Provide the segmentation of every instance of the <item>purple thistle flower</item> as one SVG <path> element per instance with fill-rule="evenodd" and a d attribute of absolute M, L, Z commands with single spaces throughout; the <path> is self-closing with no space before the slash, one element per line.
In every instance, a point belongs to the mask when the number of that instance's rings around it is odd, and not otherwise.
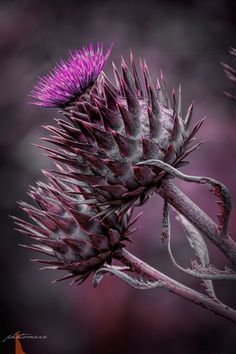
<path fill-rule="evenodd" d="M 89 46 L 70 54 L 68 59 L 66 61 L 62 60 L 57 64 L 55 68 L 50 71 L 49 74 L 41 78 L 31 93 L 31 97 L 34 99 L 32 103 L 40 106 L 49 107 L 63 107 L 75 99 L 82 94 L 95 83 L 100 73 L 110 54 L 111 48 L 106 50 L 105 55 L 103 52 L 103 46 L 99 43 L 95 49 L 91 43 Z"/>
<path fill-rule="evenodd" d="M 236 244 L 228 235 L 228 225 L 231 208 L 231 198 L 229 190 L 220 182 L 212 178 L 186 175 L 177 169 L 187 164 L 186 157 L 201 144 L 192 144 L 204 118 L 189 131 L 194 106 L 190 105 L 185 116 L 182 111 L 181 87 L 179 87 L 177 99 L 173 90 L 171 101 L 167 92 L 163 75 L 157 81 L 157 87 L 153 85 L 145 60 L 140 66 L 144 83 L 142 85 L 131 53 L 131 71 L 122 58 L 120 74 L 114 65 L 115 87 L 103 72 L 100 80 L 96 81 L 110 52 L 110 48 L 103 56 L 102 46 L 98 45 L 96 52 L 91 45 L 71 55 L 66 62 L 62 61 L 50 74 L 41 80 L 32 94 L 36 104 L 48 107 L 61 107 L 60 111 L 68 120 L 57 119 L 58 126 L 45 127 L 54 134 L 50 137 L 42 139 L 54 144 L 60 148 L 55 149 L 39 146 L 47 151 L 50 158 L 60 162 L 63 166 L 57 165 L 56 171 L 44 171 L 49 183 L 38 182 L 37 187 L 30 190 L 30 195 L 39 207 L 20 202 L 21 207 L 33 221 L 29 222 L 14 217 L 18 230 L 38 243 L 22 246 L 52 257 L 52 259 L 34 259 L 47 265 L 43 269 L 61 270 L 69 272 L 58 280 L 73 278 L 73 283 L 79 284 L 92 274 L 95 287 L 106 273 L 116 275 L 135 288 L 148 289 L 161 286 L 230 320 L 236 322 L 236 311 L 223 304 L 216 296 L 212 280 L 229 279 L 236 279 L 236 273 L 227 267 L 222 271 L 210 264 L 207 246 L 202 236 L 208 237 L 232 262 L 236 264 Z M 137 229 L 130 229 L 140 214 L 130 221 L 134 206 L 142 205 L 153 192 L 158 193 L 164 200 L 161 239 L 167 241 L 170 259 L 177 268 L 187 274 L 202 280 L 206 294 L 202 294 L 172 279 L 134 256 L 124 249 L 128 236 Z M 171 180 L 174 176 L 188 182 L 204 185 L 218 198 L 217 202 L 220 208 L 218 216 L 218 225 L 204 212 L 177 188 Z M 185 268 L 178 264 L 171 250 L 171 238 L 170 217 L 168 204 L 172 205 L 179 213 L 178 218 L 183 227 L 190 245 L 194 250 L 197 259 L 192 264 L 192 268 Z M 228 77 L 235 83 L 236 71 L 225 64 L 225 70 Z M 111 265 L 113 259 L 122 263 L 122 267 Z M 233 49 L 230 53 L 235 57 L 236 53 Z"/>
<path fill-rule="evenodd" d="M 136 67 L 133 56 L 131 54 L 131 71 L 123 59 L 121 61 L 121 73 L 114 65 L 114 74 L 116 82 L 115 87 L 103 72 L 100 79 L 94 86 L 88 95 L 84 95 L 82 100 L 72 103 L 61 111 L 67 119 L 57 119 L 58 126 L 49 126 L 45 128 L 54 134 L 45 140 L 56 145 L 59 149 L 47 149 L 50 157 L 59 162 L 73 167 L 74 171 L 70 175 L 62 174 L 64 179 L 68 179 L 73 175 L 79 183 L 85 183 L 88 189 L 87 201 L 93 200 L 95 195 L 99 205 L 103 207 L 99 215 L 105 216 L 113 211 L 118 211 L 122 216 L 133 204 L 142 205 L 154 191 L 161 186 L 162 181 L 166 178 L 166 163 L 177 168 L 189 163 L 185 159 L 190 153 L 199 147 L 200 143 L 192 144 L 196 134 L 205 119 L 200 120 L 190 131 L 190 125 L 193 113 L 193 103 L 189 107 L 185 115 L 182 110 L 181 86 L 179 88 L 177 97 L 173 90 L 172 99 L 168 96 L 163 74 L 157 82 L 157 87 L 153 84 L 145 61 L 141 63 L 140 70 L 143 77 L 144 85 Z M 152 159 L 159 160 L 159 166 L 152 166 Z M 60 175 L 60 171 L 55 172 Z"/>

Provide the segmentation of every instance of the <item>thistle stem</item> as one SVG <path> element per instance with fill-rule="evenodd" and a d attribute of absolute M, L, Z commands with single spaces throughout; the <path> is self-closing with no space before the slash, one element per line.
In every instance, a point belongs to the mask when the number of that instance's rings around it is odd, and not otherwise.
<path fill-rule="evenodd" d="M 235 241 L 231 239 L 229 235 L 222 236 L 220 231 L 216 223 L 202 210 L 180 190 L 170 181 L 164 181 L 161 187 L 158 191 L 159 195 L 177 210 L 181 214 L 187 218 L 202 234 L 212 241 L 228 258 L 233 264 L 236 264 L 236 245 Z"/>
<path fill-rule="evenodd" d="M 236 323 L 236 311 L 222 303 L 214 300 L 184 285 L 178 282 L 157 270 L 147 264 L 127 251 L 126 249 L 122 249 L 118 257 L 119 261 L 130 268 L 131 270 L 143 275 L 152 281 L 160 281 L 167 290 L 192 302 L 210 311 L 235 323 Z"/>

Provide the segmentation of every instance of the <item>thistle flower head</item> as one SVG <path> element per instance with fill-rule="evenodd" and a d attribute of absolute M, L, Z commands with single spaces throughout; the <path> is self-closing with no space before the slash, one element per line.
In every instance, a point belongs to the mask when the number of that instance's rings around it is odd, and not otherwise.
<path fill-rule="evenodd" d="M 193 110 L 192 103 L 184 117 L 181 104 L 181 87 L 179 88 L 177 98 L 174 91 L 170 100 L 167 92 L 164 79 L 162 74 L 155 87 L 152 82 L 146 63 L 142 61 L 140 69 L 143 77 L 144 85 L 140 84 L 143 78 L 138 75 L 133 56 L 131 54 L 131 71 L 124 60 L 121 61 L 121 74 L 114 65 L 115 87 L 104 73 L 88 95 L 84 96 L 83 100 L 73 103 L 62 112 L 69 120 L 57 120 L 58 127 L 50 126 L 45 127 L 54 134 L 46 140 L 60 147 L 59 149 L 53 150 L 47 149 L 50 157 L 75 169 L 70 175 L 55 171 L 59 178 L 67 180 L 73 176 L 78 183 L 85 183 L 88 189 L 87 198 L 88 202 L 96 197 L 98 205 L 103 208 L 99 215 L 105 215 L 118 210 L 120 214 L 125 213 L 132 205 L 144 203 L 148 197 L 161 183 L 167 175 L 161 166 L 150 166 L 147 161 L 151 159 L 162 161 L 177 168 L 187 163 L 185 159 L 187 155 L 197 148 L 199 144 L 191 145 L 194 137 L 204 120 L 200 120 L 190 132 L 189 128 Z"/>
<path fill-rule="evenodd" d="M 110 53 L 111 48 L 104 53 L 103 52 L 103 45 L 98 44 L 96 49 L 90 44 L 89 46 L 70 54 L 67 60 L 61 60 L 54 69 L 51 70 L 49 74 L 41 78 L 31 94 L 34 104 L 47 107 L 61 107 L 66 105 L 78 97 L 94 84 L 102 70 L 103 67 Z"/>
<path fill-rule="evenodd" d="M 66 275 L 58 280 L 74 278 L 73 283 L 79 283 L 85 280 L 90 274 L 94 272 L 106 262 L 111 262 L 114 253 L 119 251 L 124 246 L 124 242 L 129 234 L 131 225 L 129 223 L 132 212 L 131 210 L 123 218 L 118 218 L 116 214 L 110 216 L 103 220 L 100 218 L 94 218 L 99 209 L 95 204 L 88 205 L 85 201 L 86 191 L 75 184 L 65 184 L 60 182 L 47 172 L 45 173 L 49 180 L 48 184 L 40 182 L 36 188 L 32 187 L 29 194 L 35 201 L 38 207 L 22 202 L 20 203 L 21 207 L 28 215 L 32 220 L 32 224 L 15 217 L 15 222 L 19 231 L 34 240 L 37 243 L 30 246 L 24 245 L 22 246 L 52 257 L 52 259 L 35 259 L 34 261 L 47 264 L 43 269 L 62 270 L 67 271 Z"/>

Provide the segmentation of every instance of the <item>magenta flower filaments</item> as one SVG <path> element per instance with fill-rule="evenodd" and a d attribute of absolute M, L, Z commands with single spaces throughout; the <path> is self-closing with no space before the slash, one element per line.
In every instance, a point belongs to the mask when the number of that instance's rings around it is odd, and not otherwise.
<path fill-rule="evenodd" d="M 64 106 L 86 91 L 90 87 L 92 86 L 98 77 L 110 53 L 110 48 L 103 53 L 103 45 L 98 44 L 96 49 L 90 44 L 89 46 L 70 54 L 69 58 L 66 60 L 61 60 L 54 69 L 51 70 L 49 74 L 41 78 L 31 94 L 34 104 L 47 107 L 60 107 Z"/>

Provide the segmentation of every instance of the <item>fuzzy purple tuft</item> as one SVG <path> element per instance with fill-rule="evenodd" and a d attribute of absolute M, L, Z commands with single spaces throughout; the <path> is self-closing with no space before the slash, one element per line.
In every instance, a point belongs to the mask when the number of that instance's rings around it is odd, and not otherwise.
<path fill-rule="evenodd" d="M 33 99 L 32 103 L 40 106 L 49 107 L 63 107 L 75 99 L 86 91 L 90 87 L 94 84 L 102 70 L 102 69 L 108 58 L 111 50 L 111 46 L 104 54 L 102 44 L 98 44 L 96 49 L 91 43 L 90 45 L 74 52 L 75 53 L 70 53 L 69 57 L 66 61 L 62 60 L 48 74 L 41 78 L 30 94 Z"/>

